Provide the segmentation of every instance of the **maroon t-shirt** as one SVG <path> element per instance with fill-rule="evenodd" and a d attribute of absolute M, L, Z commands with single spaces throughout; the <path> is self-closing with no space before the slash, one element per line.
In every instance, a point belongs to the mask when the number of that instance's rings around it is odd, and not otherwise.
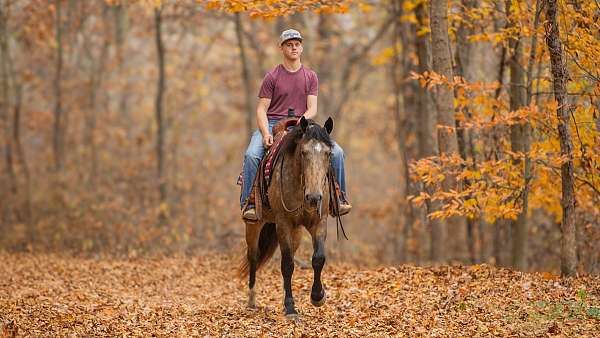
<path fill-rule="evenodd" d="M 307 108 L 307 95 L 317 95 L 318 91 L 318 79 L 316 73 L 310 69 L 302 65 L 299 70 L 295 72 L 291 72 L 285 69 L 284 65 L 280 64 L 265 75 L 258 96 L 260 98 L 267 98 L 271 99 L 267 112 L 268 119 L 279 119 L 287 116 L 288 107 L 295 110 L 296 116 L 300 116 L 306 112 Z"/>

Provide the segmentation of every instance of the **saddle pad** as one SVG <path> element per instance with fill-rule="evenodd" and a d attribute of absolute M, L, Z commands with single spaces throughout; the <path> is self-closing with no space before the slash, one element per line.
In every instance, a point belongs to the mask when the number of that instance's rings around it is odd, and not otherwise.
<path fill-rule="evenodd" d="M 271 174 L 273 170 L 274 161 L 277 157 L 280 148 L 285 135 L 288 132 L 285 132 L 283 136 L 276 140 L 267 153 L 263 161 L 266 161 L 264 168 L 264 176 L 268 186 L 270 183 Z"/>
<path fill-rule="evenodd" d="M 258 168 L 264 168 L 264 176 L 268 186 L 270 182 L 270 176 L 272 172 L 273 163 L 275 159 L 284 138 L 285 137 L 279 137 L 275 142 L 268 150 L 263 158 L 259 163 Z M 241 186 L 243 183 L 243 164 L 242 167 L 242 171 L 238 176 L 236 184 Z M 265 161 L 264 166 L 262 165 Z"/>

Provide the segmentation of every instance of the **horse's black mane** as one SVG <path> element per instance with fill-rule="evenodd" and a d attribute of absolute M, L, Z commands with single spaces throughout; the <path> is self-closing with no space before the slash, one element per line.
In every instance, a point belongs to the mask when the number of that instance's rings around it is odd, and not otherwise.
<path fill-rule="evenodd" d="M 322 127 L 312 119 L 307 119 L 308 125 L 304 133 L 300 125 L 296 125 L 285 137 L 282 143 L 280 151 L 288 153 L 295 151 L 297 145 L 300 140 L 303 139 L 307 141 L 313 139 L 324 143 L 331 148 L 333 146 L 333 142 L 330 136 L 327 132 L 325 128 Z"/>

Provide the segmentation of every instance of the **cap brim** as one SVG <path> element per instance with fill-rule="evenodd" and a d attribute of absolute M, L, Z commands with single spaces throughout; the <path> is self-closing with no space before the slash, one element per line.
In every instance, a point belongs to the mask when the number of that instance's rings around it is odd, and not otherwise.
<path fill-rule="evenodd" d="M 289 38 L 280 42 L 280 46 L 286 42 L 290 40 L 299 40 L 301 42 L 304 40 L 301 38 L 295 37 L 291 37 L 293 38 Z"/>

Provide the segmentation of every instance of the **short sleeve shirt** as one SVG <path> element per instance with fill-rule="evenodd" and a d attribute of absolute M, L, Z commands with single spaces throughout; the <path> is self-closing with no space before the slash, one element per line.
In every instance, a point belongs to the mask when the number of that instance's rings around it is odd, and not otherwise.
<path fill-rule="evenodd" d="M 281 63 L 266 74 L 263 80 L 258 96 L 260 98 L 267 98 L 271 99 L 267 112 L 268 119 L 279 119 L 287 117 L 288 108 L 294 108 L 296 116 L 300 116 L 306 112 L 307 108 L 307 99 L 308 95 L 318 95 L 318 79 L 316 73 L 312 70 L 302 65 L 298 71 L 294 72 L 289 72 Z"/>

